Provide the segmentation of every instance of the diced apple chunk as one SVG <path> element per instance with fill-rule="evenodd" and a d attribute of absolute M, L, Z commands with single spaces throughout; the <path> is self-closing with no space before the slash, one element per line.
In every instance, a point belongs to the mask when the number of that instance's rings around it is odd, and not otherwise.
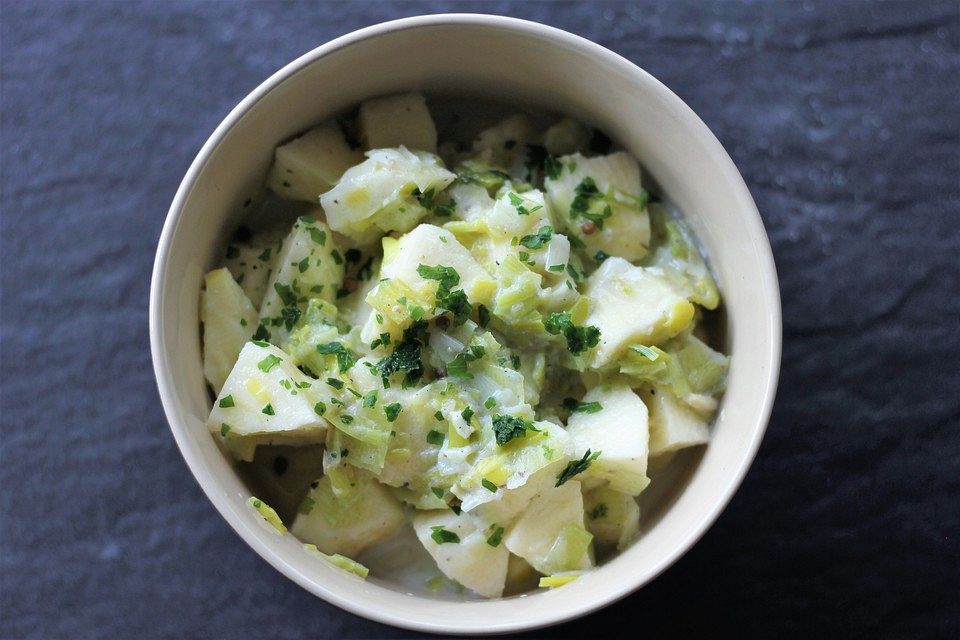
<path fill-rule="evenodd" d="M 586 469 L 585 476 L 608 480 L 612 488 L 631 495 L 638 495 L 649 483 L 646 473 L 648 450 L 648 412 L 645 404 L 627 384 L 615 383 L 598 386 L 592 389 L 583 398 L 583 403 L 598 403 L 601 409 L 591 412 L 574 412 L 570 417 L 567 428 L 575 447 L 575 457 L 582 457 L 587 450 L 603 453 Z"/>
<path fill-rule="evenodd" d="M 323 442 L 328 423 L 314 411 L 315 404 L 311 391 L 312 381 L 300 371 L 283 351 L 269 344 L 248 342 L 241 351 L 236 363 L 226 380 L 208 419 L 208 429 L 222 437 L 226 447 L 243 460 L 252 460 L 255 447 L 260 444 L 304 444 Z"/>
<path fill-rule="evenodd" d="M 322 552 L 328 554 L 340 554 L 353 557 L 364 549 L 394 535 L 405 522 L 403 508 L 386 487 L 364 472 L 356 470 L 353 488 L 336 496 L 329 476 L 320 479 L 307 495 L 300 507 L 290 531 L 300 540 L 315 545 Z"/>
<path fill-rule="evenodd" d="M 590 546 L 592 537 L 584 528 L 584 513 L 580 482 L 571 479 L 559 487 L 551 487 L 539 493 L 509 531 L 503 541 L 510 552 L 523 558 L 540 573 L 551 574 L 556 572 L 590 568 L 593 564 Z"/>
<path fill-rule="evenodd" d="M 706 421 L 694 411 L 686 406 L 665 388 L 647 388 L 641 392 L 649 408 L 650 426 L 649 456 L 657 456 L 684 448 L 708 443 L 709 431 Z"/>
<path fill-rule="evenodd" d="M 330 123 L 318 126 L 288 143 L 276 148 L 274 163 L 269 174 L 267 183 L 269 188 L 282 197 L 294 200 L 301 200 L 317 204 L 320 194 L 329 190 L 348 168 L 360 162 L 363 156 L 360 150 L 351 148 L 346 141 L 343 134 L 335 124 Z"/>
<path fill-rule="evenodd" d="M 388 147 L 367 152 L 367 160 L 347 170 L 334 188 L 322 195 L 320 199 L 330 227 L 362 244 L 366 244 L 383 234 L 392 231 L 406 232 L 413 228 L 430 211 L 419 202 L 418 194 L 438 193 L 454 181 L 456 175 L 445 169 L 441 160 L 435 155 L 420 151 L 411 151 L 402 146 L 395 149 Z"/>
<path fill-rule="evenodd" d="M 344 275 L 344 258 L 328 226 L 312 216 L 300 217 L 282 244 L 260 311 L 260 322 L 269 335 L 269 340 L 278 345 L 283 344 L 307 305 L 309 299 L 316 298 L 333 302 L 342 283 Z"/>
<path fill-rule="evenodd" d="M 578 153 L 559 158 L 555 174 L 546 176 L 545 186 L 550 204 L 557 218 L 571 236 L 577 237 L 585 244 L 588 254 L 592 256 L 599 251 L 622 257 L 632 262 L 646 256 L 650 239 L 650 223 L 642 193 L 639 164 L 633 157 L 623 151 L 607 155 L 587 158 Z"/>
<path fill-rule="evenodd" d="M 555 156 L 560 156 L 585 151 L 589 145 L 592 133 L 590 129 L 582 124 L 569 118 L 564 118 L 548 128 L 544 135 L 544 145 L 548 153 Z"/>
<path fill-rule="evenodd" d="M 506 118 L 497 124 L 480 132 L 473 142 L 473 151 L 478 152 L 489 152 L 490 161 L 496 166 L 506 169 L 514 176 L 526 175 L 526 171 L 520 171 L 526 152 L 526 144 L 537 141 L 537 133 L 529 117 L 522 114 L 516 114 Z"/>
<path fill-rule="evenodd" d="M 204 374 L 214 391 L 219 393 L 242 348 L 252 335 L 257 325 L 257 311 L 226 267 L 208 273 L 205 278 L 205 288 L 202 295 L 201 318 L 203 325 L 203 338 Z"/>
<path fill-rule="evenodd" d="M 635 499 L 631 496 L 607 487 L 601 487 L 584 493 L 584 505 L 586 516 L 587 529 L 594 537 L 596 544 L 615 545 L 620 551 L 631 542 L 639 532 L 640 509 Z"/>
<path fill-rule="evenodd" d="M 368 149 L 381 149 L 403 145 L 410 149 L 427 151 L 433 153 L 437 151 L 437 131 L 424 97 L 416 93 L 409 93 L 384 97 L 366 101 L 361 104 L 359 112 L 359 124 L 362 141 Z"/>
<path fill-rule="evenodd" d="M 485 597 L 498 597 L 502 595 L 508 570 L 509 553 L 502 540 L 503 532 L 499 525 L 490 523 L 464 512 L 458 515 L 449 510 L 418 512 L 412 520 L 417 537 L 436 562 L 439 569 L 449 578 Z"/>
<path fill-rule="evenodd" d="M 653 345 L 675 336 L 689 326 L 694 316 L 694 307 L 652 268 L 635 267 L 621 257 L 610 257 L 588 279 L 584 294 L 592 299 L 591 310 L 585 324 L 596 326 L 601 332 L 600 342 L 594 355 L 593 367 L 600 368 L 612 362 L 630 344 Z"/>

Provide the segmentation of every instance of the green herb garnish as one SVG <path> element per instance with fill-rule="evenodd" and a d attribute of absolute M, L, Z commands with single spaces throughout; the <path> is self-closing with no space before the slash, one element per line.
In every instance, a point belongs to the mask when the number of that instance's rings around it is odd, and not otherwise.
<path fill-rule="evenodd" d="M 281 358 L 275 355 L 271 354 L 265 358 L 258 363 L 258 368 L 265 373 L 270 371 L 274 367 L 281 362 Z"/>
<path fill-rule="evenodd" d="M 322 355 L 335 355 L 337 360 L 339 371 L 343 373 L 351 368 L 356 363 L 359 358 L 356 354 L 339 342 L 329 342 L 331 343 L 321 344 L 316 346 L 316 351 Z"/>
<path fill-rule="evenodd" d="M 461 538 L 455 533 L 445 529 L 442 525 L 441 525 L 431 527 L 432 532 L 431 537 L 437 544 L 454 543 L 459 543 Z"/>
<path fill-rule="evenodd" d="M 533 203 L 532 207 L 527 206 L 531 201 L 515 193 L 511 192 L 507 195 L 510 203 L 517 211 L 518 215 L 529 215 L 543 208 L 543 205 Z"/>
<path fill-rule="evenodd" d="M 563 471 L 557 476 L 556 487 L 560 486 L 575 476 L 587 470 L 591 463 L 601 455 L 601 450 L 593 453 L 588 449 L 581 459 L 569 462 Z"/>
<path fill-rule="evenodd" d="M 503 446 L 515 438 L 526 436 L 527 431 L 539 432 L 540 430 L 535 427 L 532 421 L 518 417 L 498 414 L 493 417 L 493 427 L 496 441 L 499 446 Z"/>
<path fill-rule="evenodd" d="M 563 334 L 566 339 L 568 349 L 573 355 L 578 355 L 595 346 L 599 343 L 600 335 L 599 329 L 594 326 L 586 326 L 574 325 L 570 312 L 554 312 L 543 321 L 544 326 L 548 333 L 555 335 Z"/>
<path fill-rule="evenodd" d="M 396 420 L 402 409 L 401 405 L 398 403 L 393 403 L 388 405 L 384 406 L 384 411 L 388 422 L 393 422 Z"/>
<path fill-rule="evenodd" d="M 543 226 L 538 230 L 536 234 L 526 235 L 519 240 L 519 244 L 532 250 L 540 250 L 552 240 L 553 230 L 551 226 Z"/>

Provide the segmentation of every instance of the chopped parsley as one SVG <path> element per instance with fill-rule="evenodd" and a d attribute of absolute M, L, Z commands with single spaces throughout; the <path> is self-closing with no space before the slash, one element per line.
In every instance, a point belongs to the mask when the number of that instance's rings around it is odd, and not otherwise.
<path fill-rule="evenodd" d="M 445 492 L 442 488 L 436 487 L 432 487 L 431 490 L 432 492 L 437 498 L 442 500 L 444 498 Z"/>
<path fill-rule="evenodd" d="M 220 399 L 218 404 L 220 408 L 231 408 L 235 406 L 235 402 L 232 395 L 227 395 Z"/>
<path fill-rule="evenodd" d="M 321 229 L 312 226 L 307 228 L 311 237 L 312 241 L 322 246 L 325 245 L 327 236 L 325 232 Z"/>
<path fill-rule="evenodd" d="M 373 390 L 366 394 L 363 398 L 362 405 L 368 408 L 375 406 L 378 398 L 378 394 L 377 390 Z"/>
<path fill-rule="evenodd" d="M 491 535 L 486 540 L 487 544 L 493 547 L 497 547 L 501 544 L 504 531 L 504 527 L 493 525 L 494 529 Z"/>
<path fill-rule="evenodd" d="M 420 264 L 417 269 L 418 274 L 425 279 L 438 281 L 438 286 L 436 294 L 436 304 L 438 308 L 448 310 L 453 314 L 455 324 L 459 325 L 464 323 L 472 311 L 472 307 L 463 291 L 459 290 L 453 291 L 453 287 L 460 283 L 460 275 L 454 268 L 442 265 L 432 266 Z"/>
<path fill-rule="evenodd" d="M 589 517 L 594 520 L 602 518 L 606 516 L 608 511 L 606 504 L 600 503 L 595 506 L 590 512 Z"/>
<path fill-rule="evenodd" d="M 498 488 L 496 484 L 486 478 L 482 478 L 481 483 L 482 486 L 489 491 L 495 493 L 497 492 Z"/>
<path fill-rule="evenodd" d="M 493 409 L 496 405 L 497 404 L 496 400 L 492 395 L 485 400 L 484 405 L 487 409 Z"/>
<path fill-rule="evenodd" d="M 321 344 L 316 346 L 316 351 L 322 355 L 335 355 L 336 357 L 340 373 L 343 373 L 350 369 L 358 360 L 358 356 L 340 342 L 329 342 L 331 343 Z"/>
<path fill-rule="evenodd" d="M 372 341 L 370 345 L 371 350 L 376 349 L 381 346 L 389 346 L 391 343 L 391 336 L 389 332 L 385 332 L 380 334 L 378 338 Z"/>
<path fill-rule="evenodd" d="M 581 459 L 569 462 L 562 472 L 557 476 L 556 487 L 560 486 L 577 475 L 587 470 L 594 460 L 595 460 L 601 455 L 601 451 L 593 452 L 588 448 Z"/>
<path fill-rule="evenodd" d="M 222 437 L 226 437 L 228 433 L 229 433 L 231 429 L 230 425 L 226 423 L 221 423 L 220 433 Z"/>
<path fill-rule="evenodd" d="M 485 355 L 485 351 L 482 346 L 474 345 L 468 349 L 463 351 L 447 364 L 446 369 L 448 375 L 455 377 L 467 379 L 472 379 L 473 377 L 469 370 L 469 364 L 481 358 Z"/>
<path fill-rule="evenodd" d="M 320 416 L 323 416 L 326 411 L 326 405 L 321 400 L 315 404 L 314 409 L 315 413 Z"/>
<path fill-rule="evenodd" d="M 568 349 L 573 355 L 578 355 L 599 344 L 600 330 L 594 326 L 586 326 L 574 325 L 570 312 L 555 312 L 543 320 L 544 326 L 548 333 L 555 335 L 563 334 L 566 340 Z"/>
<path fill-rule="evenodd" d="M 431 537 L 437 544 L 454 543 L 459 543 L 461 538 L 455 533 L 445 529 L 442 525 L 441 525 L 431 527 L 432 532 Z"/>
<path fill-rule="evenodd" d="M 582 218 L 594 223 L 598 229 L 603 229 L 603 221 L 612 215 L 612 209 L 606 200 L 605 194 L 601 193 L 593 179 L 587 176 L 575 187 L 575 196 L 570 206 L 570 213 L 571 219 Z"/>
<path fill-rule="evenodd" d="M 526 436 L 527 431 L 540 432 L 533 424 L 532 421 L 517 417 L 497 414 L 493 418 L 493 427 L 496 441 L 499 446 L 503 446 L 515 438 Z"/>
<path fill-rule="evenodd" d="M 540 228 L 536 234 L 526 235 L 519 240 L 519 244 L 531 250 L 539 250 L 546 246 L 552 240 L 553 230 L 551 226 L 547 225 Z"/>
<path fill-rule="evenodd" d="M 434 414 L 435 421 L 436 420 L 441 422 L 445 420 L 443 413 L 439 410 L 437 410 Z"/>
<path fill-rule="evenodd" d="M 316 503 L 314 499 L 309 496 L 305 496 L 303 500 L 298 507 L 298 513 L 300 514 L 307 515 L 311 513 Z"/>
<path fill-rule="evenodd" d="M 398 403 L 393 403 L 388 405 L 384 406 L 384 412 L 388 422 L 393 422 L 396 420 L 402 409 L 402 406 Z"/>
<path fill-rule="evenodd" d="M 404 385 L 409 386 L 417 382 L 423 374 L 423 365 L 421 359 L 421 352 L 423 344 L 419 337 L 425 327 L 425 323 L 417 322 L 404 331 L 402 341 L 397 345 L 392 353 L 378 362 L 376 366 L 381 377 L 385 379 L 396 373 L 405 372 Z"/>
<path fill-rule="evenodd" d="M 343 389 L 345 385 L 343 381 L 336 378 L 329 377 L 325 380 L 327 384 L 332 387 L 339 390 Z"/>
<path fill-rule="evenodd" d="M 271 354 L 265 358 L 258 363 L 258 368 L 265 373 L 270 371 L 274 367 L 281 362 L 281 358 L 275 355 Z"/>
<path fill-rule="evenodd" d="M 562 163 L 558 159 L 551 155 L 547 155 L 543 164 L 545 176 L 550 179 L 555 180 L 560 177 L 563 167 Z"/>
<path fill-rule="evenodd" d="M 274 416 L 275 414 L 274 407 L 273 409 L 272 404 L 268 403 L 263 407 L 262 412 L 264 414 L 270 416 Z"/>
<path fill-rule="evenodd" d="M 260 343 L 270 338 L 270 334 L 264 324 L 260 323 L 253 336 L 252 335 L 252 340 L 256 343 Z"/>
<path fill-rule="evenodd" d="M 443 433 L 435 430 L 430 430 L 426 436 L 426 440 L 429 444 L 438 445 L 438 446 L 444 444 L 445 437 Z"/>
<path fill-rule="evenodd" d="M 566 398 L 563 402 L 563 406 L 572 412 L 587 413 L 596 413 L 602 410 L 602 405 L 598 402 L 579 402 L 572 398 Z"/>
<path fill-rule="evenodd" d="M 611 256 L 602 250 L 598 250 L 594 256 L 595 261 L 599 263 L 603 262 Z"/>
<path fill-rule="evenodd" d="M 509 202 L 516 210 L 519 215 L 529 215 L 543 208 L 543 206 L 527 199 L 511 191 L 508 195 Z M 532 206 L 527 206 L 532 203 Z"/>
<path fill-rule="evenodd" d="M 455 199 L 451 198 L 445 203 L 434 205 L 433 211 L 434 215 L 441 217 L 451 217 L 456 210 L 456 203 Z"/>
<path fill-rule="evenodd" d="M 486 328 L 489 323 L 490 319 L 490 312 L 488 308 L 480 303 L 477 310 L 478 312 L 478 323 L 481 328 Z"/>
<path fill-rule="evenodd" d="M 467 424 L 469 424 L 474 414 L 472 407 L 466 406 L 461 413 L 461 416 Z"/>

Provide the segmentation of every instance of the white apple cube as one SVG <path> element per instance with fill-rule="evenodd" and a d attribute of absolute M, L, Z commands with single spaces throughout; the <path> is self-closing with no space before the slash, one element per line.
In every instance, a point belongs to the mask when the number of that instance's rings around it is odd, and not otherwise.
<path fill-rule="evenodd" d="M 559 572 L 591 568 L 593 563 L 590 545 L 592 537 L 584 528 L 584 510 L 580 483 L 575 480 L 569 480 L 559 487 L 551 487 L 540 492 L 509 530 L 504 541 L 510 552 L 524 559 L 539 572 L 548 575 Z"/>
<path fill-rule="evenodd" d="M 658 456 L 688 447 L 706 444 L 709 439 L 709 431 L 707 421 L 664 388 L 648 388 L 641 391 L 649 409 L 650 427 L 649 456 Z"/>
<path fill-rule="evenodd" d="M 320 479 L 302 502 L 290 531 L 301 541 L 313 544 L 322 552 L 328 554 L 340 554 L 353 557 L 364 549 L 393 536 L 406 521 L 403 508 L 389 490 L 368 474 L 359 470 L 354 470 L 354 485 L 346 492 L 335 493 L 328 475 Z"/>
<path fill-rule="evenodd" d="M 307 444 L 324 441 L 328 423 L 315 412 L 315 401 L 312 388 L 314 382 L 301 372 L 286 353 L 270 344 L 248 341 L 241 351 L 237 361 L 226 380 L 209 416 L 208 429 L 221 436 L 227 448 L 244 460 L 252 460 L 255 447 L 261 444 Z"/>
<path fill-rule="evenodd" d="M 600 487 L 584 493 L 584 504 L 587 529 L 594 537 L 596 544 L 616 545 L 619 551 L 623 549 L 639 534 L 640 509 L 635 498 L 608 487 Z"/>
<path fill-rule="evenodd" d="M 591 410 L 573 411 L 568 422 L 567 429 L 575 448 L 574 457 L 582 457 L 588 451 L 601 453 L 584 472 L 586 476 L 608 481 L 613 489 L 632 495 L 638 495 L 649 483 L 646 473 L 647 467 L 649 432 L 647 407 L 638 395 L 626 384 L 612 383 L 594 387 L 584 397 L 581 406 Z"/>
<path fill-rule="evenodd" d="M 205 288 L 202 294 L 201 311 L 201 321 L 203 325 L 203 362 L 204 374 L 215 393 L 219 393 L 245 343 L 250 339 L 257 325 L 257 312 L 239 284 L 235 281 L 228 269 L 222 268 L 209 272 L 205 277 Z"/>
<path fill-rule="evenodd" d="M 283 242 L 260 309 L 260 323 L 268 330 L 270 342 L 280 345 L 285 341 L 297 320 L 311 298 L 317 298 L 330 302 L 335 300 L 344 278 L 344 257 L 328 226 L 312 216 L 304 216 L 299 218 Z"/>
<path fill-rule="evenodd" d="M 419 195 L 439 193 L 456 179 L 456 175 L 445 169 L 439 157 L 423 151 L 412 151 L 402 146 L 398 148 L 381 148 L 367 152 L 367 160 L 347 170 L 335 187 L 321 196 L 320 200 L 330 227 L 362 244 L 370 243 L 371 239 L 392 231 L 406 232 L 414 228 L 429 211 L 420 201 Z"/>
<path fill-rule="evenodd" d="M 634 261 L 646 256 L 650 239 L 650 227 L 649 216 L 643 203 L 639 163 L 631 156 L 623 151 L 607 155 L 587 158 L 578 153 L 559 158 L 556 173 L 545 178 L 545 186 L 550 204 L 557 218 L 570 235 L 578 238 L 585 244 L 587 253 L 592 256 L 599 251 Z M 588 205 L 590 213 L 600 218 L 596 222 L 578 213 L 576 205 Z"/>
<path fill-rule="evenodd" d="M 413 526 L 417 536 L 444 575 L 482 596 L 493 598 L 502 596 L 507 574 L 509 553 L 503 541 L 503 529 L 501 525 L 491 523 L 464 512 L 458 515 L 449 510 L 418 512 L 413 519 Z"/>
<path fill-rule="evenodd" d="M 350 147 L 336 123 L 327 123 L 316 127 L 288 143 L 276 148 L 274 162 L 267 179 L 268 187 L 283 198 L 317 203 L 320 195 L 330 189 L 348 168 L 362 161 L 362 151 Z"/>
<path fill-rule="evenodd" d="M 361 103 L 358 120 L 362 140 L 368 149 L 381 149 L 403 145 L 410 149 L 427 151 L 433 153 L 437 151 L 437 131 L 424 97 L 416 93 L 408 93 L 373 99 Z"/>
<path fill-rule="evenodd" d="M 593 367 L 601 368 L 613 362 L 619 354 L 631 344 L 654 345 L 675 336 L 688 327 L 694 316 L 694 307 L 654 268 L 635 267 L 620 257 L 610 257 L 588 279 L 584 293 L 591 299 L 591 310 L 584 324 L 596 326 L 601 332 L 600 341 L 593 358 Z"/>

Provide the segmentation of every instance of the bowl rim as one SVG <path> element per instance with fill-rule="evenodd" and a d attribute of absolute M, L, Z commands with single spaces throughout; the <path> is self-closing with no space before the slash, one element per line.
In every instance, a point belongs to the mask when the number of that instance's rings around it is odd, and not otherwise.
<path fill-rule="evenodd" d="M 151 354 L 157 386 L 167 422 L 185 462 L 208 499 L 244 542 L 277 570 L 304 589 L 341 609 L 377 622 L 413 630 L 436 633 L 486 635 L 537 629 L 561 623 L 593 612 L 627 596 L 653 580 L 686 553 L 714 523 L 738 489 L 755 458 L 771 416 L 779 378 L 782 349 L 782 311 L 776 267 L 766 231 L 756 205 L 739 171 L 715 135 L 692 109 L 658 79 L 624 57 L 581 36 L 548 25 L 512 17 L 479 13 L 444 13 L 408 17 L 375 24 L 338 37 L 312 49 L 276 71 L 241 100 L 220 123 L 199 150 L 176 191 L 161 232 L 152 273 L 148 314 Z M 338 50 L 393 32 L 427 27 L 464 25 L 489 28 L 557 42 L 637 77 L 674 106 L 676 116 L 693 129 L 703 142 L 716 150 L 722 172 L 732 186 L 734 195 L 742 204 L 742 215 L 757 238 L 758 259 L 768 275 L 762 295 L 768 300 L 770 349 L 763 359 L 768 366 L 763 393 L 751 438 L 740 466 L 731 472 L 719 499 L 699 519 L 695 527 L 685 533 L 670 552 L 657 560 L 638 581 L 584 600 L 562 611 L 551 610 L 508 620 L 491 620 L 482 628 L 464 628 L 452 622 L 411 619 L 367 607 L 306 577 L 274 550 L 263 545 L 252 530 L 209 485 L 213 475 L 189 445 L 183 426 L 175 419 L 177 402 L 162 335 L 162 291 L 173 235 L 194 185 L 211 155 L 232 128 L 269 92 L 314 62 Z"/>

